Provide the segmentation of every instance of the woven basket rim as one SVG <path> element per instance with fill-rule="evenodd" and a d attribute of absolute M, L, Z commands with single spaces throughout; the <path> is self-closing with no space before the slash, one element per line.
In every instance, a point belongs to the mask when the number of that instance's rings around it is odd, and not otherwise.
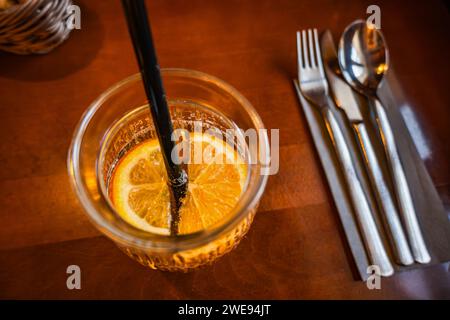
<path fill-rule="evenodd" d="M 72 0 L 23 0 L 23 2 L 15 4 L 7 9 L 0 11 L 0 50 L 20 54 L 38 54 L 47 53 L 67 39 L 71 29 L 65 24 L 68 17 L 67 9 L 69 5 L 73 4 Z"/>

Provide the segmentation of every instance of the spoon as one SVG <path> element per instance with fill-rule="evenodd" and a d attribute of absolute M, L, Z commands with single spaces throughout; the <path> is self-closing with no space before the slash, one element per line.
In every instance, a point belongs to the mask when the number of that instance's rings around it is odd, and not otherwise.
<path fill-rule="evenodd" d="M 381 31 L 361 20 L 357 20 L 346 28 L 339 42 L 338 56 L 339 64 L 345 79 L 354 89 L 368 97 L 370 106 L 375 112 L 380 133 L 393 179 L 397 199 L 400 205 L 400 211 L 403 217 L 414 258 L 418 263 L 428 263 L 431 259 L 422 235 L 403 167 L 398 152 L 394 135 L 385 110 L 377 96 L 377 91 L 388 69 L 389 61 L 388 49 Z"/>

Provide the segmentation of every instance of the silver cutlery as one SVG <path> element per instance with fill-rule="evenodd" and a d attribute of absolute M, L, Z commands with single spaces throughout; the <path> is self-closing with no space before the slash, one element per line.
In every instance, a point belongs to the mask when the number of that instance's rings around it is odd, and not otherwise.
<path fill-rule="evenodd" d="M 384 216 L 390 232 L 392 242 L 397 260 L 404 265 L 411 265 L 414 261 L 409 246 L 400 221 L 395 203 L 385 179 L 374 149 L 366 129 L 357 99 L 353 90 L 347 83 L 338 76 L 340 72 L 337 56 L 333 39 L 330 31 L 326 31 L 321 38 L 321 48 L 324 68 L 335 104 L 344 111 L 347 117 L 351 123 L 359 142 L 362 151 L 372 184 L 376 192 L 376 198 L 380 208 Z"/>
<path fill-rule="evenodd" d="M 340 40 L 338 54 L 339 63 L 345 79 L 353 88 L 365 95 L 369 99 L 369 103 L 375 112 L 378 122 L 378 126 L 387 157 L 394 184 L 395 191 L 415 261 L 421 263 L 428 263 L 431 259 L 420 228 L 406 177 L 398 152 L 394 135 L 385 110 L 378 98 L 376 92 L 388 68 L 388 51 L 381 31 L 367 25 L 365 21 L 358 20 L 347 27 Z"/>
<path fill-rule="evenodd" d="M 372 264 L 377 265 L 380 269 L 381 276 L 389 276 L 393 274 L 394 270 L 385 249 L 363 188 L 355 169 L 349 148 L 331 108 L 332 102 L 329 96 L 328 86 L 323 67 L 317 29 L 297 32 L 297 38 L 298 70 L 299 83 L 302 94 L 316 106 L 322 114 L 325 120 L 334 144 L 352 200 L 358 222 L 361 228 L 361 233 L 369 254 Z"/>

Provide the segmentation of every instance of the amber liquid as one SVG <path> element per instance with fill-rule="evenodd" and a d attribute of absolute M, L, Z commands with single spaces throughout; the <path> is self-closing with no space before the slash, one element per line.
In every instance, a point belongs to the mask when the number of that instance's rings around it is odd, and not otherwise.
<path fill-rule="evenodd" d="M 140 263 L 153 269 L 173 271 L 188 271 L 210 263 L 231 250 L 237 245 L 249 229 L 256 211 L 256 206 L 241 220 L 236 223 L 229 231 L 187 250 L 173 250 L 173 252 L 158 252 L 151 250 L 145 250 L 130 246 L 119 246 L 126 254 Z M 116 167 L 121 160 L 128 152 L 139 144 L 150 139 L 156 139 L 156 134 L 148 110 L 148 106 L 143 106 L 130 112 L 112 126 L 105 138 L 101 151 L 98 171 L 100 176 L 107 188 L 107 192 L 110 193 L 110 184 Z M 213 109 L 209 109 L 181 101 L 169 101 L 174 128 L 181 128 L 193 131 L 200 120 L 203 131 L 214 127 L 226 134 L 226 129 L 237 129 L 236 125 L 232 121 Z M 236 140 L 234 148 L 244 159 L 248 158 L 245 145 L 240 145 Z"/>

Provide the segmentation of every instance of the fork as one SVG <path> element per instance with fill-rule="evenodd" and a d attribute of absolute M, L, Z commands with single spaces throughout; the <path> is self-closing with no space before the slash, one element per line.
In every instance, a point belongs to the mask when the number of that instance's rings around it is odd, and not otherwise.
<path fill-rule="evenodd" d="M 303 95 L 314 105 L 319 109 L 325 120 L 327 129 L 330 135 L 343 170 L 344 175 L 350 194 L 358 223 L 360 227 L 362 236 L 372 264 L 378 266 L 381 275 L 386 277 L 393 274 L 394 270 L 385 249 L 375 222 L 368 200 L 354 166 L 350 151 L 343 134 L 335 117 L 331 108 L 332 102 L 329 96 L 329 91 L 322 63 L 317 29 L 312 30 L 308 29 L 307 31 L 297 32 L 298 76 L 300 89 Z"/>

